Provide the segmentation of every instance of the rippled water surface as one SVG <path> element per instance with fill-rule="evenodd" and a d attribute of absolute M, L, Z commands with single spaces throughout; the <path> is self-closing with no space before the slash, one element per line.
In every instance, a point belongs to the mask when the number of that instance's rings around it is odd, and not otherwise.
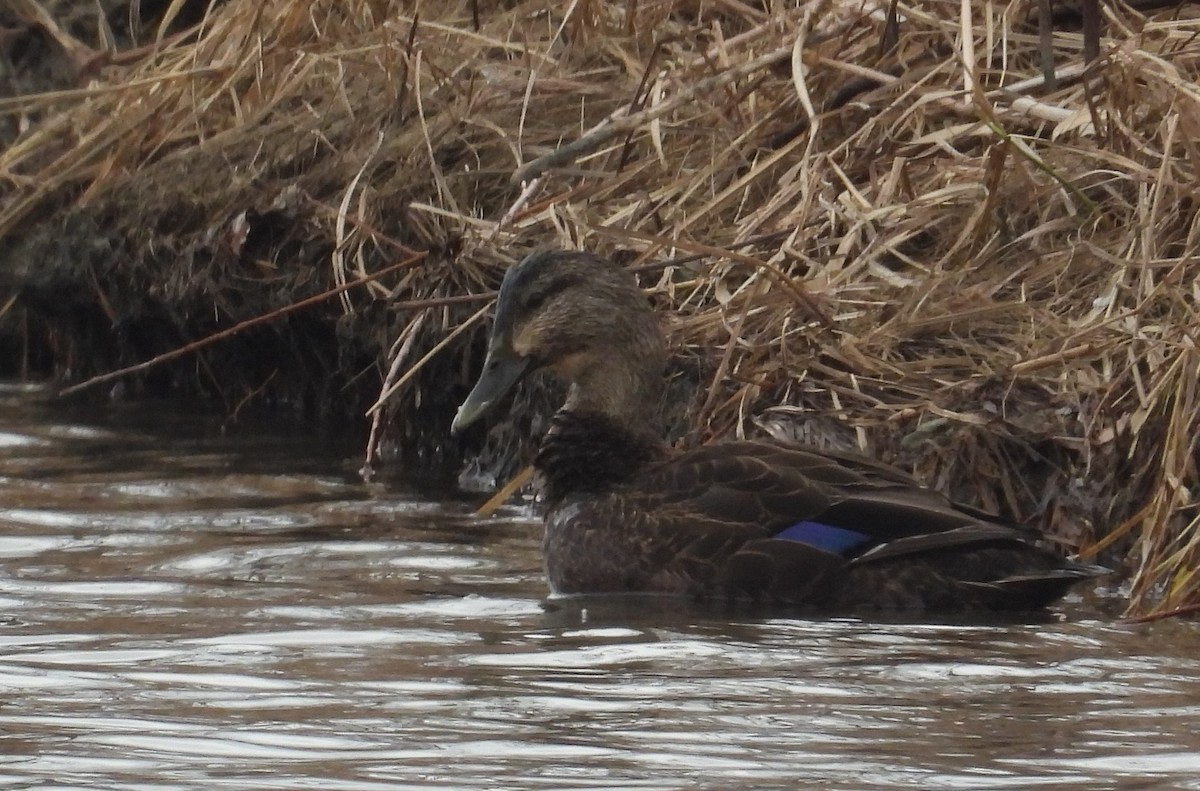
<path fill-rule="evenodd" d="M 50 405 L 36 391 L 0 386 L 0 788 L 191 789 L 1012 789 L 1200 789 L 1200 628 L 1187 622 L 1117 625 L 1102 597 L 1070 599 L 1046 622 L 1027 624 L 887 624 L 688 611 L 646 601 L 545 602 L 537 523 L 517 511 L 486 522 L 472 517 L 470 503 L 359 483 L 355 446 L 334 448 L 317 438 L 220 433 L 218 421 L 177 414 L 185 407 L 125 406 L 84 417 Z"/>

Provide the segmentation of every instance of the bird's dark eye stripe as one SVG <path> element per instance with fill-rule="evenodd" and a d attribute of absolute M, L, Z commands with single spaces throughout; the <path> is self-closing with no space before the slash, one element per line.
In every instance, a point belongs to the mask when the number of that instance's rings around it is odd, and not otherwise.
<path fill-rule="evenodd" d="M 522 308 L 527 311 L 532 311 L 541 307 L 549 297 L 551 293 L 549 290 L 543 289 L 535 292 L 527 293 L 520 301 Z"/>
<path fill-rule="evenodd" d="M 546 283 L 539 285 L 522 295 L 518 301 L 523 310 L 530 311 L 535 310 L 543 305 L 551 297 L 567 289 L 583 282 L 583 278 L 573 274 L 566 274 L 555 278 Z"/>

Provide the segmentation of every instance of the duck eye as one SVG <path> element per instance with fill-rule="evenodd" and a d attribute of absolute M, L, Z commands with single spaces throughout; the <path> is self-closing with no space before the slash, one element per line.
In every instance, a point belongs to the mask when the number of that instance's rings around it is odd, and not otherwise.
<path fill-rule="evenodd" d="M 546 302 L 550 294 L 550 292 L 544 290 L 528 294 L 522 302 L 522 307 L 525 311 L 530 312 L 537 310 Z"/>
<path fill-rule="evenodd" d="M 533 312 L 539 309 L 553 297 L 567 291 L 584 281 L 579 275 L 571 273 L 564 273 L 551 278 L 532 284 L 530 288 L 519 296 L 517 301 L 523 311 L 528 312 Z"/>

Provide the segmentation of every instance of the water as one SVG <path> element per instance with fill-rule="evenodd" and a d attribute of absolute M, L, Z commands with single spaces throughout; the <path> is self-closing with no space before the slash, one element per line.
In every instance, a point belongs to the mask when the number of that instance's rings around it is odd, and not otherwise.
<path fill-rule="evenodd" d="M 354 477 L 356 447 L 272 434 L 221 436 L 217 420 L 188 416 L 185 407 L 135 405 L 86 416 L 43 404 L 37 391 L 0 387 L 0 789 L 799 789 L 1200 789 L 1200 628 L 1189 622 L 1115 624 L 1103 599 L 1073 597 L 1047 622 L 1021 624 L 894 624 L 693 611 L 645 601 L 545 602 L 537 524 L 518 510 L 481 522 L 464 499 L 431 500 L 396 488 L 367 487 Z"/>

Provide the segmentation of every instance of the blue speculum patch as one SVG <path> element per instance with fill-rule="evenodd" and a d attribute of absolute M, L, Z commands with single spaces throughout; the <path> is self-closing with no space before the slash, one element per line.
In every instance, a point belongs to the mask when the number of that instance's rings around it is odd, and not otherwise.
<path fill-rule="evenodd" d="M 843 554 L 871 540 L 869 536 L 852 530 L 810 521 L 802 521 L 776 534 L 775 538 L 799 542 L 823 551 L 839 554 Z"/>

